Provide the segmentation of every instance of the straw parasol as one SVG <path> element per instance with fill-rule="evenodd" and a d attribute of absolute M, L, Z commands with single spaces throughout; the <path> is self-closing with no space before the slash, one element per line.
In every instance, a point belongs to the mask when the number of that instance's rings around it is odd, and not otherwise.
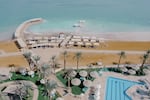
<path fill-rule="evenodd" d="M 132 69 L 128 70 L 128 73 L 132 75 L 135 75 L 136 73 L 136 71 Z"/>
<path fill-rule="evenodd" d="M 76 86 L 80 85 L 81 81 L 80 79 L 76 78 L 75 78 L 71 80 L 71 83 Z"/>
<path fill-rule="evenodd" d="M 47 82 L 43 79 L 41 79 L 40 82 L 41 84 L 45 84 Z"/>
<path fill-rule="evenodd" d="M 83 83 L 84 86 L 89 87 L 91 86 L 92 82 L 93 81 L 87 80 L 86 79 Z"/>
<path fill-rule="evenodd" d="M 129 70 L 125 67 L 121 67 L 121 71 L 126 72 Z"/>
<path fill-rule="evenodd" d="M 140 69 L 140 67 L 138 66 L 133 66 L 132 69 L 136 70 L 136 71 Z"/>
<path fill-rule="evenodd" d="M 77 74 L 77 72 L 75 71 L 71 71 L 69 74 L 70 77 L 75 77 Z"/>
<path fill-rule="evenodd" d="M 84 70 L 83 70 L 79 72 L 79 75 L 83 77 L 85 77 L 89 74 Z"/>
<path fill-rule="evenodd" d="M 34 77 L 34 71 L 29 71 L 28 74 L 29 75 L 32 77 Z"/>
<path fill-rule="evenodd" d="M 33 75 L 34 73 L 34 71 L 30 71 L 29 70 L 28 75 Z"/>
<path fill-rule="evenodd" d="M 149 74 L 150 72 L 148 69 L 143 69 L 143 71 L 145 74 Z"/>
<path fill-rule="evenodd" d="M 94 78 L 98 77 L 98 73 L 96 71 L 92 71 L 91 73 L 90 71 L 90 76 Z"/>

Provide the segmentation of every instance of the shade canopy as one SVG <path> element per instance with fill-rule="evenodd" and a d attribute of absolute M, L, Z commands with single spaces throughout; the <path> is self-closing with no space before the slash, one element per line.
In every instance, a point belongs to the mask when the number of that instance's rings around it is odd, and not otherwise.
<path fill-rule="evenodd" d="M 30 71 L 29 70 L 28 75 L 33 75 L 34 73 L 34 71 Z"/>
<path fill-rule="evenodd" d="M 25 68 L 20 68 L 19 71 L 22 75 L 25 75 L 27 72 Z"/>
<path fill-rule="evenodd" d="M 135 75 L 136 73 L 136 71 L 132 69 L 128 70 L 128 73 L 132 75 Z"/>
<path fill-rule="evenodd" d="M 77 74 L 77 72 L 75 71 L 71 71 L 69 74 L 70 77 L 75 77 Z"/>
<path fill-rule="evenodd" d="M 136 70 L 136 71 L 140 69 L 140 67 L 138 66 L 133 66 L 132 69 Z"/>
<path fill-rule="evenodd" d="M 41 79 L 40 82 L 41 84 L 45 84 L 47 82 L 43 79 Z"/>
<path fill-rule="evenodd" d="M 86 79 L 83 83 L 84 86 L 89 87 L 91 86 L 92 82 L 93 81 L 87 80 Z"/>
<path fill-rule="evenodd" d="M 86 77 L 88 75 L 87 71 L 83 70 L 79 72 L 79 75 L 83 77 Z"/>
<path fill-rule="evenodd" d="M 125 67 L 121 67 L 121 71 L 126 72 L 129 70 Z"/>
<path fill-rule="evenodd" d="M 143 71 L 145 74 L 149 74 L 150 72 L 148 69 L 143 69 Z"/>
<path fill-rule="evenodd" d="M 98 73 L 96 71 L 92 71 L 91 73 L 90 71 L 90 76 L 94 78 L 98 77 Z"/>
<path fill-rule="evenodd" d="M 81 84 L 81 80 L 77 78 L 75 78 L 71 80 L 71 84 L 77 86 Z"/>

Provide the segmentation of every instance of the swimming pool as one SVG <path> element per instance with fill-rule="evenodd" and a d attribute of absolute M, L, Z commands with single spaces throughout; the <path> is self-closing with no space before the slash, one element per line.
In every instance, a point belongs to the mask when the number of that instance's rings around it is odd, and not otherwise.
<path fill-rule="evenodd" d="M 133 81 L 130 81 L 122 79 L 112 77 L 108 77 L 107 82 L 106 92 L 105 96 L 105 100 L 131 100 L 131 98 L 125 93 L 128 88 L 136 84 L 141 84 Z"/>

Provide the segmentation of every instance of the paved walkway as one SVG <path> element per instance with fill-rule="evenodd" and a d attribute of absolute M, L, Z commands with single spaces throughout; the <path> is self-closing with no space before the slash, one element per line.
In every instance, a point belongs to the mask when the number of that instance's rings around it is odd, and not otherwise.
<path fill-rule="evenodd" d="M 57 50 L 59 53 L 65 51 L 65 50 L 69 52 L 78 52 L 93 53 L 100 53 L 115 54 L 121 52 L 122 50 L 92 50 L 78 49 L 69 49 L 55 48 L 49 48 L 43 49 L 39 48 L 41 49 L 33 49 L 29 51 L 33 51 L 34 53 L 34 51 L 38 53 L 38 51 L 44 50 L 45 51 L 50 50 L 54 51 L 53 54 L 55 51 L 55 54 Z M 11 53 L 1 53 L 0 56 L 1 57 L 13 56 L 20 55 L 21 55 L 25 52 L 15 52 Z M 146 52 L 144 51 L 131 51 L 123 50 L 125 52 L 128 54 L 143 54 Z"/>
<path fill-rule="evenodd" d="M 79 49 L 65 49 L 66 51 L 73 52 L 79 52 L 92 53 L 103 53 L 112 54 L 121 53 L 119 52 L 123 51 L 128 54 L 143 54 L 146 52 L 144 51 L 134 51 L 120 50 L 93 50 L 95 49 L 91 50 Z"/>

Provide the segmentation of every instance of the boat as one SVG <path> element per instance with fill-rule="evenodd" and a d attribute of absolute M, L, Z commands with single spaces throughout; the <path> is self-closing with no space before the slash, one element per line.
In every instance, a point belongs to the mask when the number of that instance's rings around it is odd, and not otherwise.
<path fill-rule="evenodd" d="M 81 27 L 81 25 L 77 23 L 72 26 L 74 27 Z"/>

